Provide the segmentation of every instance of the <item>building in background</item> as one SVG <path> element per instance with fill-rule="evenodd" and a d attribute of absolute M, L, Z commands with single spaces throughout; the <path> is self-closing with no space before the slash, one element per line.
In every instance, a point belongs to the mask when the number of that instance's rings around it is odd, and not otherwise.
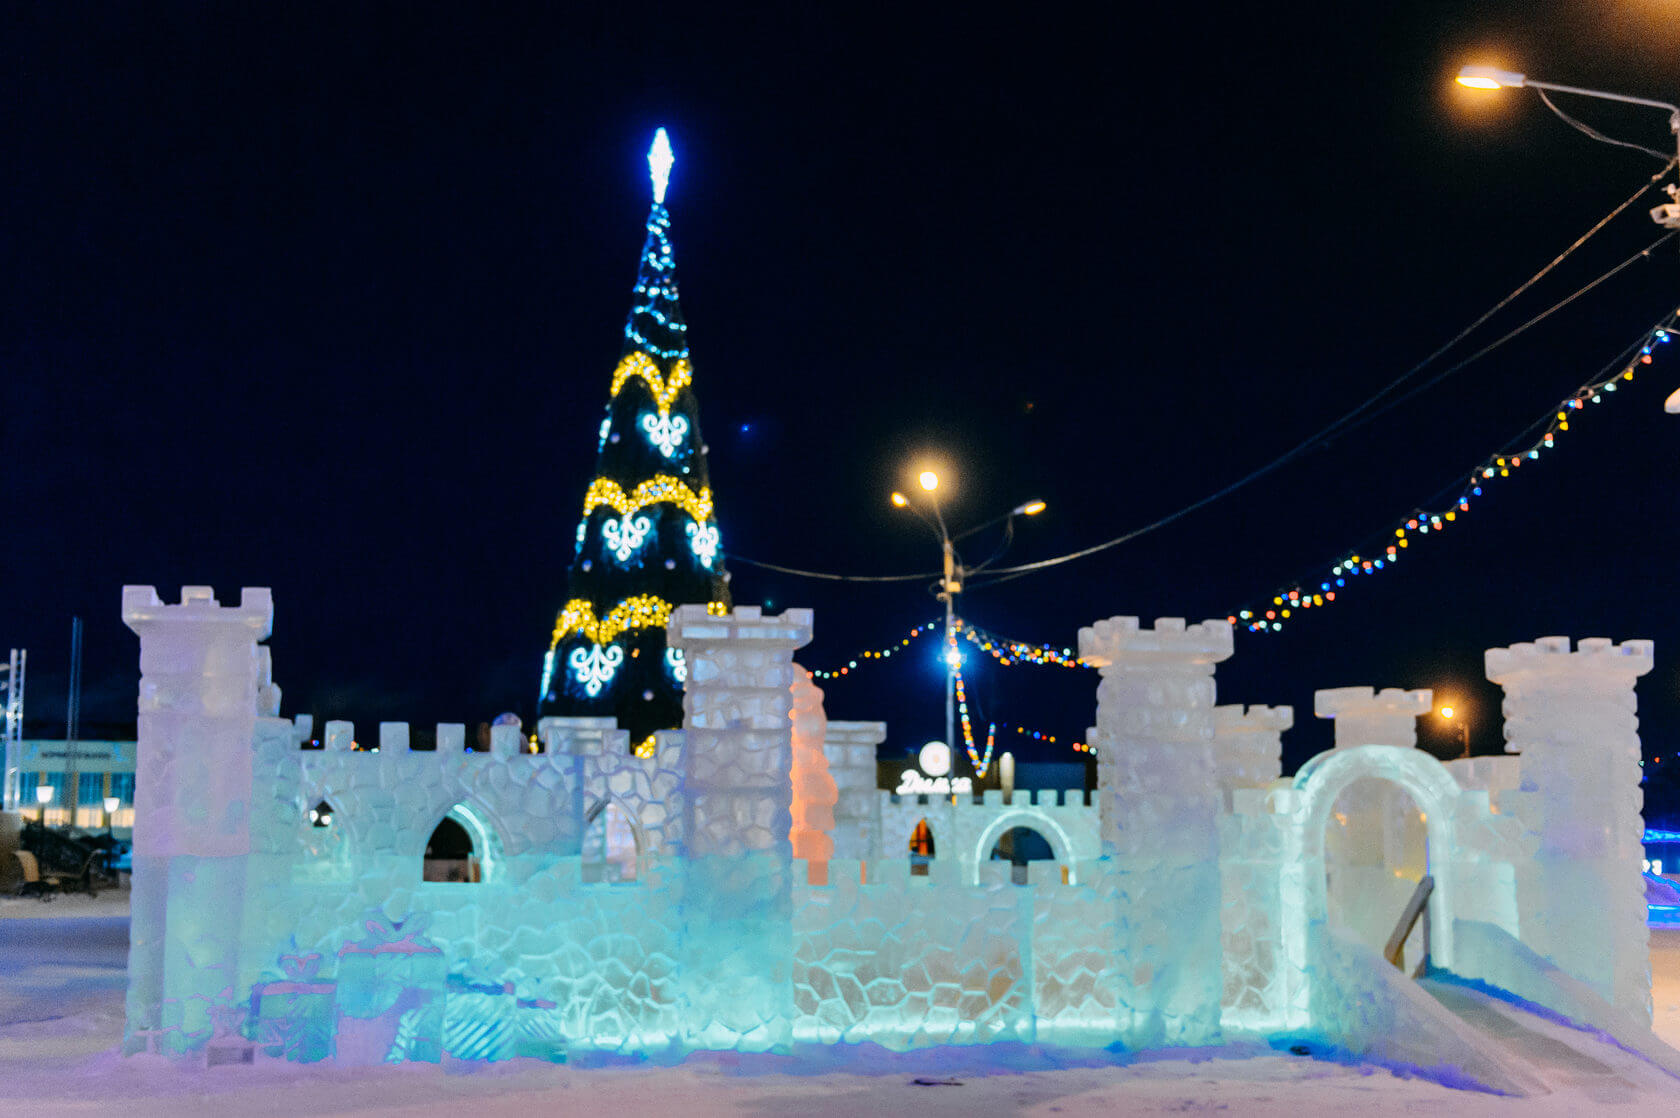
<path fill-rule="evenodd" d="M 23 739 L 7 743 L 3 784 L 3 809 L 17 813 L 30 823 L 44 818 L 49 828 L 70 825 L 72 808 L 75 812 L 74 825 L 89 832 L 109 829 L 125 839 L 132 827 L 136 745 L 134 741 L 78 741 Z M 70 791 L 70 772 L 75 771 L 76 793 L 73 806 Z M 115 800 L 113 811 L 106 813 L 106 799 Z M 40 789 L 52 790 L 43 804 Z"/>

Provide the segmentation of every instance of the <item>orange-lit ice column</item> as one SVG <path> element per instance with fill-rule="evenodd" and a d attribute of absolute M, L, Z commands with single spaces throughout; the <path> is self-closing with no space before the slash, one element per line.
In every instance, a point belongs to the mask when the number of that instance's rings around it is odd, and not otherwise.
<path fill-rule="evenodd" d="M 259 642 L 271 631 L 273 608 L 269 589 L 244 589 L 240 607 L 220 607 L 209 587 L 184 587 L 180 605 L 164 605 L 150 586 L 123 589 L 123 621 L 141 637 L 129 977 L 124 1051 L 143 1051 L 151 1037 L 162 1051 L 179 1055 L 202 1047 L 217 1030 L 231 1031 L 244 995 L 237 973 L 250 833 L 253 740 L 259 704 Z"/>
<path fill-rule="evenodd" d="M 1116 911 L 1114 955 L 1115 1022 L 1120 1041 L 1130 1047 L 1209 1044 L 1219 1039 L 1222 991 L 1219 838 L 1222 797 L 1214 760 L 1215 665 L 1232 654 L 1232 627 L 1221 619 L 1187 627 L 1183 619 L 1159 618 L 1153 630 L 1141 630 L 1136 617 L 1116 617 L 1080 631 L 1080 657 L 1101 671 L 1096 724 L 1088 738 L 1097 748 L 1101 832 L 1105 859 L 1097 885 L 1112 892 Z"/>
<path fill-rule="evenodd" d="M 812 622 L 810 610 L 788 610 L 778 617 L 765 617 L 757 607 L 738 607 L 728 616 L 711 616 L 703 606 L 687 605 L 673 612 L 668 628 L 669 644 L 684 651 L 689 670 L 685 693 L 686 768 L 683 830 L 685 842 L 680 973 L 683 1044 L 695 1048 L 758 1051 L 787 1047 L 791 1043 L 793 943 L 791 921 L 792 871 L 790 832 L 793 652 L 810 641 Z"/>
<path fill-rule="evenodd" d="M 1506 751 L 1521 754 L 1521 791 L 1501 795 L 1501 808 L 1513 807 L 1539 848 L 1531 863 L 1517 867 L 1519 933 L 1523 942 L 1564 970 L 1592 986 L 1606 1001 L 1648 1023 L 1651 1018 L 1647 915 L 1642 874 L 1641 772 L 1635 682 L 1652 667 L 1652 642 L 1640 640 L 1614 644 L 1605 638 L 1582 639 L 1574 652 L 1567 637 L 1552 637 L 1485 652 L 1486 676 L 1504 689 Z"/>
<path fill-rule="evenodd" d="M 810 883 L 827 884 L 827 864 L 834 852 L 835 807 L 838 800 L 837 784 L 830 772 L 824 747 L 827 723 L 823 705 L 823 693 L 812 681 L 808 672 L 796 665 L 791 689 L 792 755 L 790 774 L 792 790 L 790 841 L 793 857 L 808 864 Z"/>

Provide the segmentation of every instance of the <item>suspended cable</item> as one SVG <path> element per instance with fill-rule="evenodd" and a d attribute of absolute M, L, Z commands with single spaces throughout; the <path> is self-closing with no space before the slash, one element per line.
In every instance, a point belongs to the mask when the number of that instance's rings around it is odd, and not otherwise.
<path fill-rule="evenodd" d="M 1351 424 L 1399 386 L 1420 373 L 1541 280 L 1654 186 L 1680 160 L 1664 155 L 1665 166 L 1537 272 L 1451 338 L 1373 395 L 1269 462 L 1219 490 L 1149 524 L 1089 548 L 1037 563 L 991 570 L 983 581 L 970 584 L 973 589 L 993 586 L 1028 573 L 1069 562 L 1115 547 L 1165 526 L 1220 499 L 1283 466 L 1314 446 L 1323 446 L 1350 429 Z M 1664 237 L 1621 265 L 1437 377 L 1371 415 L 1371 419 L 1499 347 L 1606 280 L 1668 239 Z M 885 576 L 856 576 L 794 568 L 755 560 L 730 552 L 729 561 L 796 576 L 836 582 L 893 583 L 942 578 L 940 572 Z M 996 559 L 995 555 L 980 567 L 985 567 Z M 971 575 L 981 568 L 970 568 Z"/>
<path fill-rule="evenodd" d="M 1610 137 L 1564 112 L 1552 101 L 1544 89 L 1534 87 L 1543 102 L 1550 110 L 1567 124 L 1591 138 L 1597 141 L 1638 151 L 1651 155 L 1671 165 L 1674 161 L 1674 157 L 1664 152 L 1639 144 Z"/>
<path fill-rule="evenodd" d="M 932 578 L 937 579 L 942 577 L 940 572 L 885 576 L 859 576 L 838 574 L 793 568 L 751 559 L 735 553 L 727 553 L 727 560 L 732 563 L 740 563 L 786 574 L 830 581 L 848 582 L 881 583 L 909 582 Z"/>
<path fill-rule="evenodd" d="M 994 576 L 1015 576 L 1056 566 L 1112 548 L 1165 526 L 1265 476 L 1298 457 L 1307 446 L 1326 445 L 1468 366 L 1519 336 L 1641 259 L 1646 259 L 1657 247 L 1679 235 L 1680 231 L 1670 231 L 1614 267 L 1519 326 L 1405 394 L 1353 423 L 1348 422 L 1355 414 L 1365 410 L 1377 397 L 1372 398 L 1325 429 L 1335 431 L 1329 436 L 1315 435 L 1217 491 L 1139 528 L 1097 545 L 1050 559 L 991 571 Z M 1001 577 L 994 577 L 978 585 L 989 586 L 1006 580 Z M 1384 395 L 1391 389 L 1391 385 L 1377 395 Z M 1411 376 L 1421 365 L 1405 376 Z"/>

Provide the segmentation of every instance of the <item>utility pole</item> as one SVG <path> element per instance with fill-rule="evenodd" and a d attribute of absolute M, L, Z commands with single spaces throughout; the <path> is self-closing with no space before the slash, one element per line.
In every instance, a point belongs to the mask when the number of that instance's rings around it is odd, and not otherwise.
<path fill-rule="evenodd" d="M 961 570 L 956 561 L 953 543 L 946 533 L 941 520 L 943 552 L 943 576 L 940 596 L 945 604 L 945 636 L 943 657 L 945 661 L 946 679 L 945 742 L 954 759 L 956 755 L 955 722 L 955 677 L 957 653 L 956 637 L 954 627 L 954 598 L 961 590 Z"/>
<path fill-rule="evenodd" d="M 67 729 L 65 746 L 66 764 L 66 799 L 69 815 L 69 828 L 75 829 L 79 804 L 78 740 L 82 647 L 82 623 L 79 617 L 72 617 L 71 661 L 67 703 Z"/>

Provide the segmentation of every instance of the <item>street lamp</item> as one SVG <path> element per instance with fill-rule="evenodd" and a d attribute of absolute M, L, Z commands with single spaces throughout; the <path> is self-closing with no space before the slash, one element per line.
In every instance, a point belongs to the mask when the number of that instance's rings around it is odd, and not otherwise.
<path fill-rule="evenodd" d="M 103 799 L 108 836 L 111 832 L 113 827 L 113 818 L 121 803 L 120 797 L 108 796 Z"/>
<path fill-rule="evenodd" d="M 1642 147 L 1606 137 L 1566 116 L 1545 98 L 1545 90 L 1660 109 L 1669 113 L 1669 129 L 1676 136 L 1677 153 L 1676 160 L 1680 162 L 1680 106 L 1668 102 L 1535 80 L 1524 74 L 1488 66 L 1469 65 L 1461 68 L 1456 79 L 1458 83 L 1471 89 L 1492 90 L 1503 88 L 1533 88 L 1540 91 L 1542 99 L 1553 112 L 1592 138 L 1620 146 Z M 1663 188 L 1671 200 L 1650 209 L 1649 214 L 1654 223 L 1666 229 L 1680 230 L 1680 185 L 1670 184 Z M 1665 400 L 1665 412 L 1680 415 L 1680 388 Z M 1662 153 L 1650 151 L 1661 159 Z"/>
<path fill-rule="evenodd" d="M 1659 109 L 1669 113 L 1669 129 L 1676 136 L 1677 151 L 1680 151 L 1680 106 L 1668 102 L 1591 89 L 1535 80 L 1524 74 L 1489 66 L 1470 65 L 1462 67 L 1455 79 L 1459 84 L 1473 89 L 1492 90 L 1503 88 L 1532 88 L 1540 91 L 1544 101 L 1544 90 Z M 1664 228 L 1680 229 L 1680 187 L 1671 185 L 1664 188 L 1672 201 L 1653 208 L 1650 213 L 1653 222 Z M 1620 146 L 1634 146 L 1597 134 L 1565 116 L 1565 120 L 1594 138 Z M 1548 106 L 1560 116 L 1564 115 L 1547 101 Z"/>
<path fill-rule="evenodd" d="M 962 660 L 957 648 L 954 624 L 954 598 L 962 591 L 965 572 L 954 546 L 955 542 L 1019 515 L 1034 516 L 1046 509 L 1045 501 L 1034 499 L 1017 506 L 1007 513 L 953 536 L 948 531 L 936 494 L 941 480 L 933 470 L 922 470 L 918 476 L 918 483 L 927 496 L 927 502 L 933 513 L 932 520 L 923 514 L 902 492 L 894 491 L 890 499 L 895 508 L 907 508 L 932 529 L 940 539 L 942 554 L 942 571 L 937 598 L 945 604 L 945 633 L 942 656 L 946 671 L 946 710 L 945 745 L 955 754 L 955 715 L 956 671 Z"/>
<path fill-rule="evenodd" d="M 1439 710 L 1440 717 L 1450 723 L 1457 719 L 1456 729 L 1460 738 L 1462 747 L 1461 758 L 1466 759 L 1470 758 L 1470 752 L 1468 736 L 1469 728 L 1469 722 L 1467 717 L 1460 717 L 1460 712 L 1450 705 L 1444 705 Z"/>
<path fill-rule="evenodd" d="M 54 799 L 54 787 L 48 784 L 40 784 L 35 791 L 35 796 L 40 808 L 40 825 L 45 828 L 45 813 L 47 805 Z"/>

